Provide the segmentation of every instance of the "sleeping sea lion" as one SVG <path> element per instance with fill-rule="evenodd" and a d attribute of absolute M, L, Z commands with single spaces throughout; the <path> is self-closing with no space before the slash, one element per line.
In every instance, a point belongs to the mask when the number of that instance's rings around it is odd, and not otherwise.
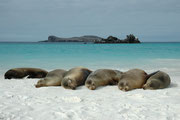
<path fill-rule="evenodd" d="M 77 87 L 81 85 L 84 85 L 85 83 L 85 81 L 88 76 L 92 71 L 86 68 L 82 67 L 76 67 L 69 70 L 69 71 L 65 73 L 64 77 L 61 83 L 62 86 L 67 89 L 71 89 L 75 90 L 76 88 Z"/>
<path fill-rule="evenodd" d="M 169 75 L 167 73 L 160 71 L 156 71 L 158 72 L 155 72 L 151 75 L 150 76 L 146 83 L 143 87 L 143 89 L 146 89 L 144 90 L 149 89 L 153 90 L 157 89 L 161 89 L 165 88 L 169 86 L 171 81 Z"/>
<path fill-rule="evenodd" d="M 147 73 L 143 70 L 139 69 L 133 69 L 131 70 L 130 70 L 126 72 L 123 73 L 121 79 L 119 80 L 118 87 L 120 90 L 127 91 L 138 88 L 142 88 L 142 87 L 146 81 L 147 77 Z"/>
<path fill-rule="evenodd" d="M 35 86 L 37 88 L 47 86 L 45 87 L 50 86 L 61 86 L 61 82 L 66 71 L 67 70 L 59 69 L 55 69 L 57 70 L 50 71 L 46 76 L 44 79 L 39 80 Z"/>
<path fill-rule="evenodd" d="M 100 86 L 111 85 L 117 85 L 122 75 L 122 72 L 118 71 L 119 70 L 103 69 L 99 69 L 93 72 L 88 76 L 86 81 L 85 84 L 87 88 L 91 90 L 95 90 L 96 88 Z"/>
<path fill-rule="evenodd" d="M 26 77 L 27 75 L 29 79 L 30 78 L 44 78 L 47 74 L 48 72 L 42 69 L 36 68 L 15 68 L 8 70 L 5 74 L 4 76 L 6 80 L 7 79 L 17 78 L 17 79 Z"/>

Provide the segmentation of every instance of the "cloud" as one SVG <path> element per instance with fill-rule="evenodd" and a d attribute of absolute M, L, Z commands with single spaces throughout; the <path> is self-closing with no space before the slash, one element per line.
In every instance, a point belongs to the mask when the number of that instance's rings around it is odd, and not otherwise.
<path fill-rule="evenodd" d="M 83 35 L 84 34 L 94 34 L 99 35 L 105 37 L 110 34 L 118 36 L 120 35 L 125 35 L 129 33 L 134 33 L 143 37 L 148 35 L 155 36 L 162 34 L 167 34 L 170 36 L 177 34 L 180 18 L 180 0 L 125 0 L 127 1 L 121 0 L 67 0 L 6 0 L 0 0 L 0 13 L 1 17 L 0 22 L 0 34 L 4 35 L 3 40 L 6 36 L 5 35 L 13 36 L 16 40 L 16 33 L 19 41 L 22 33 L 22 40 L 24 40 L 24 36 L 33 36 L 30 40 L 46 39 L 49 34 L 53 34 L 58 35 L 63 37 Z M 9 37 L 8 40 L 12 40 L 12 37 Z"/>

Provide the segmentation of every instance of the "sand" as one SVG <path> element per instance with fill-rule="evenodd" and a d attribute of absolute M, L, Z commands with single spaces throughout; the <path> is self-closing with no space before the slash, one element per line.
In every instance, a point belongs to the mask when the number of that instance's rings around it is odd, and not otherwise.
<path fill-rule="evenodd" d="M 111 86 L 101 87 L 93 91 L 88 89 L 84 86 L 78 87 L 78 90 L 69 90 L 65 89 L 60 86 L 56 87 L 49 87 L 35 88 L 34 85 L 39 79 L 27 79 L 17 80 L 19 79 L 6 80 L 1 77 L 0 82 L 0 120 L 158 120 L 180 120 L 180 76 L 171 76 L 172 82 L 170 86 L 166 89 L 154 90 L 148 90 L 138 89 L 127 92 L 120 91 L 117 86 Z"/>

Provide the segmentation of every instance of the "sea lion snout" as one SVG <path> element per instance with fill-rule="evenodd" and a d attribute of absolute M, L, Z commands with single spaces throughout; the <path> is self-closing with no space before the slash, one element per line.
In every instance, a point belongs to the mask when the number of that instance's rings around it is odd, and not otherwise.
<path fill-rule="evenodd" d="M 35 87 L 38 88 L 42 86 L 43 86 L 43 81 L 45 80 L 42 79 L 38 81 L 36 85 L 35 83 Z"/>
<path fill-rule="evenodd" d="M 5 76 L 4 79 L 11 79 L 11 77 Z"/>
<path fill-rule="evenodd" d="M 85 84 L 87 88 L 91 90 L 95 90 L 96 88 L 95 83 L 91 80 L 86 81 L 86 84 Z"/>
<path fill-rule="evenodd" d="M 125 91 L 129 91 L 130 89 L 130 88 L 126 82 L 122 81 L 123 82 L 119 82 L 118 87 L 120 90 Z"/>
<path fill-rule="evenodd" d="M 143 88 L 145 91 L 146 89 L 146 85 L 143 85 L 142 89 Z"/>
<path fill-rule="evenodd" d="M 147 83 L 141 87 L 145 90 L 149 89 L 152 90 L 154 89 L 154 84 L 152 83 Z"/>
<path fill-rule="evenodd" d="M 64 88 L 69 89 L 75 90 L 76 88 L 76 83 L 74 83 L 72 79 L 68 78 L 64 78 L 62 81 L 62 83 L 61 83 Z"/>
<path fill-rule="evenodd" d="M 33 85 L 37 88 L 42 87 L 40 85 L 36 84 Z"/>
<path fill-rule="evenodd" d="M 125 87 L 120 87 L 119 89 L 125 92 L 128 91 L 129 91 L 129 86 L 123 86 Z"/>

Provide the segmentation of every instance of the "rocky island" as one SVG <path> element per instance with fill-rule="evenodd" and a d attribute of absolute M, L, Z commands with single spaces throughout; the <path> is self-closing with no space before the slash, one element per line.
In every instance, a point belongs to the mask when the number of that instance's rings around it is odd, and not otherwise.
<path fill-rule="evenodd" d="M 62 38 L 54 36 L 50 36 L 49 35 L 48 40 L 42 41 L 39 42 L 90 42 L 101 41 L 103 38 L 97 36 L 87 35 L 86 36 L 76 37 L 66 38 Z"/>
<path fill-rule="evenodd" d="M 88 35 L 79 37 L 63 38 L 58 37 L 54 36 L 50 36 L 49 35 L 48 40 L 42 41 L 39 42 L 82 42 L 86 43 L 89 42 L 97 44 L 105 44 L 109 43 L 111 44 L 126 43 L 141 43 L 137 37 L 136 37 L 132 34 L 128 35 L 127 35 L 125 39 L 120 39 L 116 37 L 112 36 L 107 37 L 106 39 L 96 36 Z"/>
<path fill-rule="evenodd" d="M 137 38 L 132 34 L 129 35 L 127 35 L 127 37 L 125 39 L 121 40 L 116 37 L 110 36 L 106 39 L 103 39 L 99 41 L 95 41 L 94 43 L 100 44 L 98 43 L 102 44 L 111 43 L 140 43 L 139 39 Z"/>

